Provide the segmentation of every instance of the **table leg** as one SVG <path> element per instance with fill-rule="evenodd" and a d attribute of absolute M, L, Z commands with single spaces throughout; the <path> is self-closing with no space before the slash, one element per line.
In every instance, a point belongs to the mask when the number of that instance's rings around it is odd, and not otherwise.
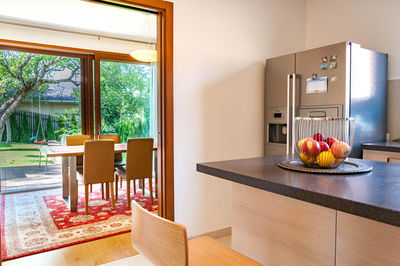
<path fill-rule="evenodd" d="M 70 156 L 69 159 L 69 182 L 70 194 L 69 203 L 70 211 L 73 212 L 77 211 L 78 193 L 78 189 L 76 175 L 76 156 Z"/>
<path fill-rule="evenodd" d="M 68 179 L 68 170 L 69 158 L 67 157 L 62 157 L 62 192 L 63 198 L 68 198 L 69 194 Z"/>

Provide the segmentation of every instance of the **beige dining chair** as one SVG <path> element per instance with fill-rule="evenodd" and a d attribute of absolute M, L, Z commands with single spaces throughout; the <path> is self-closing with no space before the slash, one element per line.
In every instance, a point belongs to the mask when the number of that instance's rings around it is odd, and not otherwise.
<path fill-rule="evenodd" d="M 66 136 L 66 146 L 77 146 L 84 145 L 84 142 L 87 140 L 91 140 L 91 137 L 88 135 L 69 135 L 71 136 Z M 83 156 L 77 156 L 76 160 L 77 162 L 77 168 L 79 168 L 83 167 Z M 101 184 L 101 189 L 102 197 L 104 200 L 104 188 L 103 184 Z M 90 185 L 90 192 L 92 192 L 92 185 Z M 108 193 L 106 198 L 108 199 Z"/>
<path fill-rule="evenodd" d="M 77 180 L 85 185 L 85 213 L 88 214 L 88 204 L 89 184 L 105 183 L 109 185 L 111 194 L 111 200 L 113 211 L 115 208 L 115 202 L 113 185 L 114 177 L 114 142 L 111 140 L 89 140 L 84 142 L 84 159 L 83 168 L 77 169 Z"/>
<path fill-rule="evenodd" d="M 72 135 L 70 136 L 66 136 L 66 146 L 73 146 L 84 145 L 84 143 L 86 140 L 90 140 L 92 138 L 88 135 Z M 77 156 L 77 161 L 76 159 L 77 165 L 77 167 L 82 167 L 83 163 L 83 156 Z"/>
<path fill-rule="evenodd" d="M 108 266 L 117 265 L 165 265 L 184 266 L 188 265 L 195 266 L 199 265 L 203 266 L 226 265 L 262 265 L 248 257 L 221 244 L 215 240 L 207 236 L 199 237 L 189 240 L 187 238 L 187 232 L 184 226 L 160 217 L 144 209 L 136 202 L 132 200 L 132 226 L 131 237 L 133 246 L 140 254 L 121 261 L 117 261 L 107 264 Z"/>
<path fill-rule="evenodd" d="M 120 135 L 116 134 L 107 134 L 103 135 L 99 135 L 99 139 L 106 140 L 113 140 L 115 144 L 121 143 L 121 140 Z M 125 164 L 123 162 L 122 156 L 122 153 L 116 153 L 114 156 L 114 165 L 116 166 Z"/>
<path fill-rule="evenodd" d="M 130 181 L 133 180 L 134 194 L 136 194 L 136 185 L 135 180 L 144 180 L 149 177 L 149 185 L 151 202 L 153 203 L 152 175 L 153 173 L 153 138 L 137 138 L 135 139 L 128 139 L 127 144 L 127 148 L 126 161 L 125 166 L 117 166 L 115 173 L 115 186 L 117 191 L 118 179 L 121 178 L 127 180 L 127 193 L 128 207 L 130 207 Z M 143 182 L 142 191 L 145 196 L 145 182 Z M 116 198 L 118 198 L 117 192 L 116 191 Z"/>

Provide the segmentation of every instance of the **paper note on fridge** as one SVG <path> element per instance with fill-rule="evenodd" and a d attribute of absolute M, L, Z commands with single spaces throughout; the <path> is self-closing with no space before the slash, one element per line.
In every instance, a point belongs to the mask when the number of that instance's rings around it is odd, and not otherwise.
<path fill-rule="evenodd" d="M 318 93 L 327 93 L 328 85 L 328 77 L 318 77 L 316 78 L 309 78 L 307 79 L 306 92 L 307 94 Z"/>

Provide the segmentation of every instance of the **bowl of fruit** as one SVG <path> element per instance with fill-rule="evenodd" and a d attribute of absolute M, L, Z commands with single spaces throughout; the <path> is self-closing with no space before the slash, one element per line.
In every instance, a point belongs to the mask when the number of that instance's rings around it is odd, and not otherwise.
<path fill-rule="evenodd" d="M 305 166 L 317 168 L 335 168 L 341 164 L 348 156 L 350 154 L 354 139 L 355 129 L 355 122 L 354 118 L 331 118 L 327 117 L 321 118 L 295 117 L 295 149 L 296 153 Z"/>

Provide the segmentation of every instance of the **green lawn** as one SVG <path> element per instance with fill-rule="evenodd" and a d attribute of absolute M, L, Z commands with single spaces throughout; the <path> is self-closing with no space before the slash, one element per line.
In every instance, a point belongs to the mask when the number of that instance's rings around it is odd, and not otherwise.
<path fill-rule="evenodd" d="M 0 143 L 0 167 L 20 166 L 33 165 L 38 165 L 39 161 L 39 150 L 40 144 L 15 143 Z M 45 163 L 45 157 L 42 152 L 42 163 Z M 47 163 L 52 163 L 49 159 Z"/>

